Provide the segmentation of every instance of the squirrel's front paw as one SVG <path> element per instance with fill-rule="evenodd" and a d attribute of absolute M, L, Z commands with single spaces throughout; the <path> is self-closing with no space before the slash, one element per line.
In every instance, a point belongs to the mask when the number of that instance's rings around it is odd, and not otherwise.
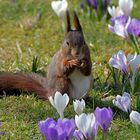
<path fill-rule="evenodd" d="M 74 69 L 75 68 L 80 66 L 81 64 L 79 60 L 78 59 L 74 59 L 72 60 L 65 60 L 64 63 L 64 74 L 68 74 L 67 75 L 71 73 Z"/>
<path fill-rule="evenodd" d="M 64 61 L 64 66 L 68 68 L 72 68 L 79 67 L 81 64 L 79 60 L 78 59 L 74 59 L 72 60 L 68 60 Z"/>
<path fill-rule="evenodd" d="M 80 71 L 86 76 L 91 74 L 91 64 L 89 60 L 85 58 L 86 59 L 82 59 L 81 62 L 81 64 L 79 68 Z"/>
<path fill-rule="evenodd" d="M 81 69 L 85 69 L 87 67 L 87 63 L 88 63 L 86 59 L 82 59 L 79 67 Z"/>

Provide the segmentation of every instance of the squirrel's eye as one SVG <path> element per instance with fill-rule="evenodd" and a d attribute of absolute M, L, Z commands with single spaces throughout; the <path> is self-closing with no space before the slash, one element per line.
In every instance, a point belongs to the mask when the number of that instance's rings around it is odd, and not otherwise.
<path fill-rule="evenodd" d="M 67 40 L 66 44 L 69 46 L 69 42 Z"/>

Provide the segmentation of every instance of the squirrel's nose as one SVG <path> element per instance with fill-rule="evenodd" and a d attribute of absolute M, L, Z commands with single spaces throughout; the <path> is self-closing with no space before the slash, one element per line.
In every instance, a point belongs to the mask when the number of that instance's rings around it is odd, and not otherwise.
<path fill-rule="evenodd" d="M 73 56 L 77 56 L 75 57 L 79 56 L 80 52 L 79 51 L 75 49 L 76 50 L 72 50 L 72 51 Z"/>

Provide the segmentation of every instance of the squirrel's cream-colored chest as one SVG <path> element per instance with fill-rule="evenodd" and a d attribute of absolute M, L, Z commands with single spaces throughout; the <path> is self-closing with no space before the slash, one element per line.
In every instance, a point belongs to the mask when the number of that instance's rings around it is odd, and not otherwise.
<path fill-rule="evenodd" d="M 82 74 L 79 70 L 75 69 L 73 73 L 69 76 L 69 78 L 71 81 L 70 91 L 70 95 L 72 99 L 80 99 L 87 94 L 88 91 L 90 90 L 92 81 L 92 75 L 86 76 Z"/>

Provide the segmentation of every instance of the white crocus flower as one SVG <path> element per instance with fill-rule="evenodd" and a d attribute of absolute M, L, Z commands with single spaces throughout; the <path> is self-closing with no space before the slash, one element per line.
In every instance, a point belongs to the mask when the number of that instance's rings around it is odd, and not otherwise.
<path fill-rule="evenodd" d="M 135 55 L 137 54 L 134 55 L 128 54 L 127 58 L 129 62 L 130 66 L 132 70 L 132 73 L 136 73 L 135 72 L 140 64 L 140 55 Z"/>
<path fill-rule="evenodd" d="M 114 6 L 110 7 L 109 5 L 108 10 L 109 14 L 113 17 L 115 17 L 120 16 L 124 14 L 120 7 L 116 7 Z"/>
<path fill-rule="evenodd" d="M 136 111 L 132 111 L 129 116 L 132 123 L 136 125 L 140 125 L 140 113 Z"/>
<path fill-rule="evenodd" d="M 62 118 L 63 120 L 64 116 L 64 110 L 66 107 L 69 101 L 69 96 L 66 94 L 62 95 L 61 93 L 57 91 L 54 96 L 54 100 L 52 96 L 48 97 L 50 102 L 52 105 L 57 111 L 59 114 L 61 119 Z"/>
<path fill-rule="evenodd" d="M 78 116 L 77 114 L 75 117 L 75 122 L 78 129 L 83 133 L 86 138 L 88 134 L 89 138 L 90 137 L 92 133 L 93 129 L 93 127 L 95 124 L 95 115 L 93 113 L 86 115 L 88 114 L 83 113 L 82 114 Z"/>
<path fill-rule="evenodd" d="M 52 1 L 51 6 L 54 11 L 57 15 L 59 17 L 60 17 L 62 24 L 63 29 L 64 27 L 64 17 L 66 12 L 68 8 L 68 5 L 67 0 L 61 0 L 63 1 L 59 0 L 57 1 Z"/>
<path fill-rule="evenodd" d="M 85 108 L 85 102 L 82 98 L 81 102 L 80 100 L 77 100 L 73 101 L 74 108 L 75 112 L 79 115 L 83 113 L 83 109 Z"/>
<path fill-rule="evenodd" d="M 122 10 L 125 15 L 129 16 L 131 13 L 133 6 L 133 0 L 119 0 L 119 6 Z"/>
<path fill-rule="evenodd" d="M 124 92 L 124 94 L 122 96 L 118 95 L 116 97 L 113 101 L 113 104 L 123 111 L 128 113 L 129 111 L 130 113 L 131 99 L 130 95 L 126 92 Z"/>

